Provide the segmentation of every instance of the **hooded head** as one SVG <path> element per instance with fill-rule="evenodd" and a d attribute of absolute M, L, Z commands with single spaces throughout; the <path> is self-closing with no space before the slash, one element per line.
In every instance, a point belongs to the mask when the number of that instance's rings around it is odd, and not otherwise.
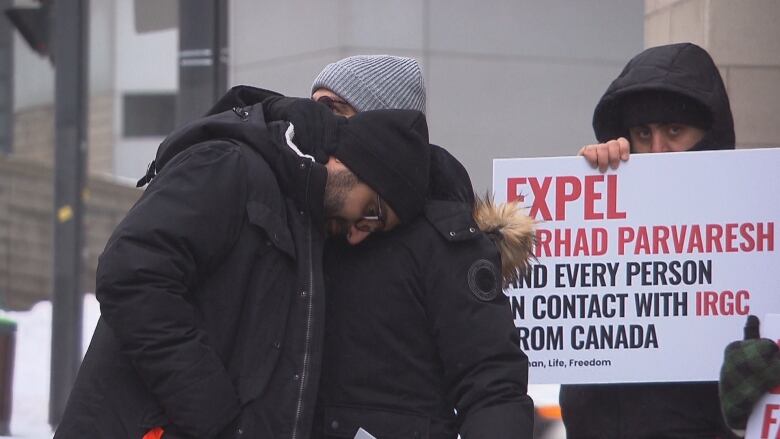
<path fill-rule="evenodd" d="M 680 43 L 649 48 L 631 59 L 618 77 L 611 84 L 594 110 L 593 123 L 594 131 L 600 143 L 620 137 L 629 137 L 629 129 L 636 126 L 658 123 L 673 123 L 687 125 L 703 130 L 704 136 L 688 150 L 706 150 L 733 149 L 735 144 L 733 121 L 728 96 L 719 72 L 709 54 L 699 46 L 689 43 Z"/>
<path fill-rule="evenodd" d="M 362 181 L 374 190 L 393 210 L 402 222 L 409 222 L 421 212 L 428 194 L 430 155 L 427 124 L 424 115 L 418 111 L 404 110 L 378 110 L 359 113 L 339 126 L 338 145 L 333 154 L 340 161 Z"/>
<path fill-rule="evenodd" d="M 315 79 L 312 86 L 312 94 L 321 89 L 330 90 L 352 107 L 357 112 L 381 109 L 407 109 L 425 112 L 426 93 L 421 69 L 416 60 L 405 57 L 386 55 L 358 55 L 349 57 L 327 65 Z"/>

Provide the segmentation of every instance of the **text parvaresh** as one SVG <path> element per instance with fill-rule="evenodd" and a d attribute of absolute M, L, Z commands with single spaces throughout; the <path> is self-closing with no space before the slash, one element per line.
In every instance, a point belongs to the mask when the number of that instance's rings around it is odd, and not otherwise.
<path fill-rule="evenodd" d="M 747 222 L 745 223 L 660 225 L 646 226 L 623 226 L 616 229 L 617 255 L 690 254 L 769 252 L 774 251 L 774 222 Z M 572 229 L 568 228 L 550 230 L 540 227 L 536 232 L 535 257 L 561 257 L 598 256 L 606 254 L 609 249 L 609 238 L 608 231 L 602 227 Z"/>

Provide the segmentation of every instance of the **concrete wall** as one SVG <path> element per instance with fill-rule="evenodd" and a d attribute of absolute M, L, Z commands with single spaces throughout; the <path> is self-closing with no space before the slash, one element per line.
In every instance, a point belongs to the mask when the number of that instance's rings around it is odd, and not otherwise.
<path fill-rule="evenodd" d="M 748 148 L 767 146 L 780 146 L 780 126 L 777 116 L 780 112 L 780 24 L 780 2 L 773 0 L 645 0 L 645 47 L 690 40 L 708 50 L 719 67 L 728 91 L 734 118 L 737 143 L 739 147 Z"/>
<path fill-rule="evenodd" d="M 572 155 L 583 145 L 593 140 L 591 121 L 593 108 L 607 86 L 629 58 L 642 49 L 644 5 L 640 0 L 552 0 L 543 2 L 527 0 L 488 0 L 481 2 L 465 0 L 293 0 L 282 2 L 267 0 L 232 0 L 230 4 L 230 83 L 255 85 L 298 96 L 308 96 L 312 80 L 325 64 L 353 54 L 385 53 L 415 57 L 423 66 L 428 94 L 428 116 L 432 141 L 448 148 L 469 170 L 478 193 L 491 187 L 492 158 L 539 156 Z"/>
<path fill-rule="evenodd" d="M 53 206 L 53 174 L 52 167 L 35 161 L 16 158 L 0 158 L 0 308 L 11 310 L 27 309 L 38 301 L 49 299 L 54 288 L 51 281 Z M 82 276 L 82 285 L 85 292 L 94 291 L 95 275 L 97 260 L 111 232 L 142 192 L 93 175 L 87 183 L 85 222 L 85 249 Z"/>
<path fill-rule="evenodd" d="M 50 103 L 17 110 L 14 116 L 14 135 L 13 156 L 22 159 L 33 160 L 41 164 L 53 165 L 54 157 L 54 109 Z M 88 127 L 88 169 L 90 173 L 110 175 L 113 169 L 114 153 L 114 103 L 113 94 L 108 95 L 91 95 L 89 104 Z"/>

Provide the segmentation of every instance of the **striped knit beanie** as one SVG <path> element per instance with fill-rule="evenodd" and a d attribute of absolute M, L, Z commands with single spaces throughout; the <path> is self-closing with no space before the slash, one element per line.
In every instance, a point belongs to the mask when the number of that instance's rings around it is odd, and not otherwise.
<path fill-rule="evenodd" d="M 381 109 L 405 109 L 425 112 L 426 94 L 421 70 L 417 62 L 412 58 L 387 55 L 359 55 L 349 57 L 328 65 L 324 69 L 316 78 L 312 86 L 312 93 L 320 88 L 329 89 L 349 103 L 358 112 Z"/>

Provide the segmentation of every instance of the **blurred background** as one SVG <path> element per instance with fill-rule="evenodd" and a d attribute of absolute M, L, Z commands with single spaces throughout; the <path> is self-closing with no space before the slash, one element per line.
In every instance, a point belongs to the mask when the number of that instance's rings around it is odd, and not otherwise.
<path fill-rule="evenodd" d="M 592 110 L 603 92 L 630 58 L 646 47 L 689 40 L 707 49 L 720 67 L 732 103 L 738 148 L 780 146 L 780 0 L 341 0 L 0 0 L 0 9 L 7 11 L 0 19 L 0 305 L 6 318 L 0 322 L 0 434 L 14 433 L 17 437 L 51 437 L 49 423 L 56 425 L 83 351 L 100 313 L 92 295 L 97 258 L 110 232 L 141 193 L 133 183 L 144 174 L 161 140 L 178 125 L 203 114 L 230 85 L 248 84 L 295 96 L 309 96 L 312 80 L 326 64 L 354 54 L 389 54 L 415 57 L 423 68 L 427 91 L 427 112 L 432 142 L 445 146 L 467 166 L 478 194 L 490 189 L 493 158 L 575 155 L 580 147 L 594 140 L 591 124 Z M 540 409 L 540 437 L 561 437 L 556 385 L 532 388 Z"/>

